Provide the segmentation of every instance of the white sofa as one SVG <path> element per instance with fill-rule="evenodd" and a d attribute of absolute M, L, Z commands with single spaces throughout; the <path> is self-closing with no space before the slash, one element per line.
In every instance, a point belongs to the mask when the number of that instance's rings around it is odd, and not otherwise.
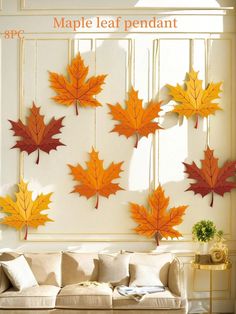
<path fill-rule="evenodd" d="M 12 252 L 8 253 L 2 253 L 0 257 L 0 262 L 11 260 L 22 254 L 26 259 L 39 285 L 34 287 L 18 291 L 12 287 L 9 280 L 3 270 L 2 266 L 0 266 L 0 313 L 13 314 L 40 314 L 53 313 L 70 314 L 74 313 L 83 314 L 99 314 L 124 313 L 135 314 L 139 313 L 180 314 L 187 313 L 187 302 L 184 289 L 183 278 L 183 269 L 179 260 L 169 253 L 156 254 L 152 253 L 132 253 L 130 259 L 130 264 L 137 264 L 154 266 L 158 269 L 160 279 L 166 288 L 164 292 L 159 292 L 147 295 L 142 301 L 138 302 L 133 299 L 119 294 L 116 287 L 112 288 L 106 285 L 96 286 L 82 286 L 78 285 L 79 282 L 90 281 L 97 281 L 99 273 L 99 261 L 97 253 L 68 252 L 39 253 L 21 253 Z"/>

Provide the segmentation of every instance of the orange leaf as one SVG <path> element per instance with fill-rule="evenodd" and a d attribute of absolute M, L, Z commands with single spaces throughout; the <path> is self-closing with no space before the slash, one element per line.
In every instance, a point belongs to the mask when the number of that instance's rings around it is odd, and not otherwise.
<path fill-rule="evenodd" d="M 49 80 L 51 83 L 50 87 L 58 94 L 53 98 L 57 103 L 68 106 L 74 104 L 76 109 L 76 115 L 78 115 L 78 105 L 85 107 L 86 106 L 90 106 L 94 107 L 101 106 L 100 102 L 93 97 L 98 94 L 102 91 L 101 87 L 104 82 L 106 75 L 93 76 L 88 79 L 86 79 L 89 69 L 84 64 L 84 62 L 79 53 L 72 61 L 70 66 L 69 64 L 67 68 L 69 80 L 64 76 L 53 72 L 49 72 L 50 77 Z"/>
<path fill-rule="evenodd" d="M 180 104 L 176 105 L 172 111 L 177 113 L 188 118 L 194 115 L 196 116 L 196 121 L 195 128 L 199 127 L 198 126 L 198 116 L 205 117 L 211 115 L 209 114 L 214 114 L 216 110 L 222 110 L 217 103 L 213 103 L 212 101 L 220 97 L 219 94 L 222 90 L 220 88 L 222 84 L 221 82 L 217 83 L 210 83 L 205 90 L 202 87 L 202 81 L 198 79 L 198 72 L 195 72 L 193 69 L 188 73 L 189 79 L 186 83 L 186 90 L 182 88 L 178 83 L 176 87 L 171 85 L 167 85 L 170 91 L 170 95 L 172 96 L 175 101 Z"/>
<path fill-rule="evenodd" d="M 82 196 L 89 198 L 95 195 L 97 196 L 97 200 L 95 208 L 98 208 L 99 196 L 109 197 L 109 195 L 114 194 L 119 190 L 123 189 L 116 183 L 112 183 L 112 181 L 120 177 L 121 167 L 123 162 L 115 164 L 113 163 L 105 170 L 103 166 L 103 160 L 98 159 L 98 153 L 92 147 L 92 151 L 90 154 L 90 159 L 87 163 L 87 169 L 85 169 L 79 164 L 76 166 L 68 165 L 75 180 L 79 182 L 75 187 L 73 191 L 78 193 Z"/>
<path fill-rule="evenodd" d="M 64 146 L 58 138 L 53 138 L 54 135 L 61 133 L 60 130 L 63 126 L 62 121 L 64 117 L 58 119 L 52 118 L 50 122 L 46 125 L 44 122 L 44 116 L 40 115 L 40 107 L 36 107 L 33 101 L 33 105 L 30 110 L 30 114 L 28 118 L 28 122 L 25 126 L 21 120 L 19 120 L 16 122 L 9 120 L 11 124 L 12 128 L 10 129 L 14 131 L 14 136 L 18 136 L 22 138 L 17 141 L 15 146 L 11 148 L 18 148 L 22 151 L 25 151 L 29 154 L 37 150 L 38 153 L 36 163 L 39 164 L 39 154 L 40 150 L 41 150 L 49 154 L 50 150 L 56 150 L 58 146 Z"/>
<path fill-rule="evenodd" d="M 222 168 L 218 168 L 218 158 L 214 158 L 214 151 L 207 147 L 207 149 L 205 152 L 205 159 L 201 160 L 202 168 L 198 168 L 194 161 L 192 164 L 183 163 L 186 168 L 185 172 L 189 175 L 188 178 L 196 180 L 198 182 L 191 183 L 189 188 L 185 191 L 194 191 L 195 194 L 199 193 L 203 197 L 210 193 L 211 193 L 211 201 L 210 206 L 213 207 L 214 197 L 214 193 L 223 196 L 225 192 L 229 192 L 236 187 L 236 183 L 234 182 L 227 181 L 227 179 L 235 175 L 236 167 L 236 161 L 226 161 Z"/>
<path fill-rule="evenodd" d="M 115 105 L 108 104 L 113 120 L 116 120 L 120 122 L 120 124 L 116 124 L 111 132 L 116 132 L 120 135 L 124 135 L 128 138 L 133 135 L 137 136 L 135 146 L 136 148 L 140 137 L 145 136 L 147 137 L 150 133 L 154 134 L 157 129 L 161 129 L 158 123 L 153 121 L 155 118 L 159 117 L 160 108 L 161 102 L 155 102 L 153 101 L 149 102 L 148 106 L 145 110 L 142 106 L 142 100 L 138 98 L 138 91 L 135 91 L 132 87 L 128 95 L 128 100 L 126 101 L 127 109 L 123 109 L 119 103 Z"/>
<path fill-rule="evenodd" d="M 180 206 L 176 208 L 171 208 L 168 212 L 167 209 L 169 202 L 169 198 L 165 197 L 164 191 L 160 185 L 153 193 L 149 196 L 148 201 L 150 207 L 150 211 L 144 207 L 134 203 L 130 203 L 131 217 L 139 224 L 135 229 L 136 232 L 142 235 L 149 237 L 155 236 L 156 241 L 159 246 L 159 241 L 162 237 L 167 238 L 169 237 L 174 238 L 182 236 L 178 231 L 173 228 L 174 226 L 178 225 L 183 221 L 182 216 L 184 215 L 185 211 L 188 206 Z"/>
<path fill-rule="evenodd" d="M 2 208 L 2 212 L 8 215 L 2 219 L 1 223 L 17 229 L 21 229 L 25 226 L 25 239 L 27 241 L 28 227 L 32 227 L 36 228 L 40 225 L 44 225 L 47 221 L 54 221 L 49 218 L 47 214 L 42 214 L 41 211 L 47 210 L 50 203 L 51 203 L 50 198 L 53 193 L 45 194 L 47 195 L 42 194 L 38 195 L 34 201 L 32 198 L 32 192 L 28 190 L 28 184 L 21 180 L 18 186 L 19 191 L 16 195 L 16 200 L 14 202 L 10 196 L 0 197 L 0 207 Z"/>

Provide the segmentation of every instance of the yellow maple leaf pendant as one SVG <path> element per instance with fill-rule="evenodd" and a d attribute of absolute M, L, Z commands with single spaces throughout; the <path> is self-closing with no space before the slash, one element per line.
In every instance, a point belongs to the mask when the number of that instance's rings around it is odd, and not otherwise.
<path fill-rule="evenodd" d="M 217 103 L 211 102 L 216 99 L 220 98 L 219 94 L 222 90 L 220 89 L 223 82 L 215 83 L 210 83 L 206 89 L 202 89 L 202 80 L 198 80 L 198 72 L 196 72 L 192 69 L 188 74 L 188 80 L 186 80 L 186 90 L 178 84 L 174 86 L 167 84 L 167 86 L 169 89 L 169 95 L 172 96 L 173 100 L 180 104 L 176 105 L 172 111 L 178 114 L 187 118 L 195 115 L 196 119 L 195 128 L 198 128 L 198 121 L 199 117 L 207 117 L 211 114 L 215 114 L 215 110 L 222 110 Z"/>
<path fill-rule="evenodd" d="M 24 239 L 27 240 L 28 230 L 29 227 L 37 228 L 39 225 L 43 225 L 49 221 L 54 221 L 49 218 L 47 214 L 43 214 L 40 212 L 49 208 L 51 193 L 45 195 L 43 194 L 38 195 L 34 201 L 32 198 L 32 192 L 28 190 L 28 183 L 25 183 L 22 179 L 18 185 L 19 192 L 16 193 L 16 201 L 12 200 L 12 198 L 8 195 L 5 197 L 0 197 L 0 207 L 2 208 L 1 212 L 7 214 L 0 222 L 1 223 L 17 229 L 19 230 L 25 227 L 25 235 Z"/>

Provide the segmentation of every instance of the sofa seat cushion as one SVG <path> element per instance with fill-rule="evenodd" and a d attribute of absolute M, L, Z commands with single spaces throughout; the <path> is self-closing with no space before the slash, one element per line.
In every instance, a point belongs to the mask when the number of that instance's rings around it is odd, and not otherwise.
<path fill-rule="evenodd" d="M 113 294 L 113 308 L 116 309 L 124 309 L 124 310 L 128 309 L 132 310 L 133 309 L 154 309 L 152 310 L 159 309 L 177 309 L 181 308 L 181 298 L 173 294 L 167 289 L 163 292 L 159 292 L 150 294 L 147 294 L 142 301 L 138 302 L 131 298 L 132 297 L 121 296 L 115 287 Z"/>
<path fill-rule="evenodd" d="M 40 286 L 36 286 L 19 291 L 13 288 L 11 288 L 1 294 L 0 295 L 0 308 L 9 309 L 33 309 L 50 308 L 54 308 L 56 301 L 56 297 L 60 289 L 59 287 L 47 285 L 42 285 Z"/>
<path fill-rule="evenodd" d="M 112 290 L 109 285 L 104 284 L 97 286 L 82 286 L 78 284 L 74 284 L 72 285 L 68 285 L 62 288 L 57 298 L 56 303 L 56 307 L 60 308 L 88 309 L 108 309 L 112 308 Z"/>

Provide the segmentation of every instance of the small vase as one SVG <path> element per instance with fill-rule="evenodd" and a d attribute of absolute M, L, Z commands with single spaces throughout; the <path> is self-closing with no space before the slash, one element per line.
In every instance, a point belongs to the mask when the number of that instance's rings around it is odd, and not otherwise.
<path fill-rule="evenodd" d="M 202 255 L 208 254 L 209 250 L 208 249 L 208 244 L 210 243 L 206 242 L 200 242 L 199 245 L 199 253 Z"/>

